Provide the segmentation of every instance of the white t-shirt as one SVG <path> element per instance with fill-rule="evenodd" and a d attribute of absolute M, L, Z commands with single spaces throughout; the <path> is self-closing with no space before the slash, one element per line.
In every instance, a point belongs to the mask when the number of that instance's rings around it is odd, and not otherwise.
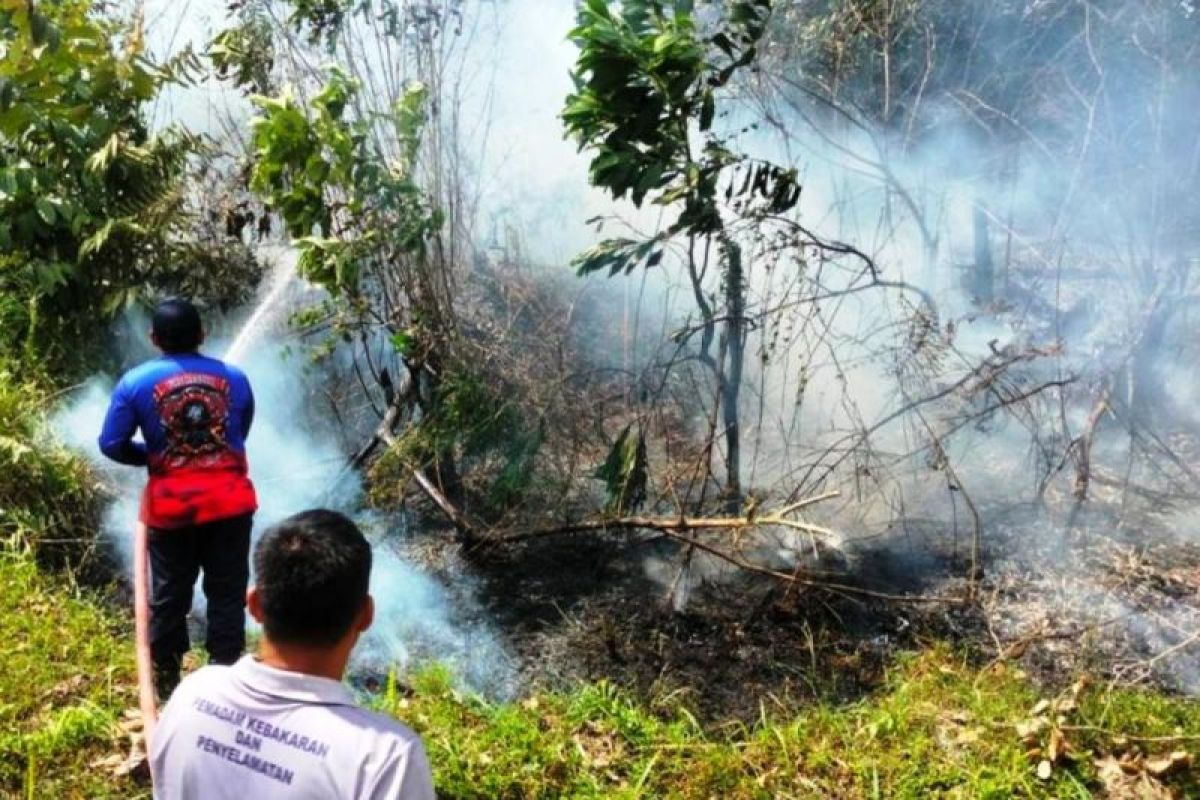
<path fill-rule="evenodd" d="M 419 737 L 394 719 L 357 707 L 347 686 L 331 679 L 276 669 L 247 656 L 232 666 L 207 666 L 182 680 L 161 715 L 150 746 L 155 800 L 336 800 L 434 800 L 430 768 Z"/>

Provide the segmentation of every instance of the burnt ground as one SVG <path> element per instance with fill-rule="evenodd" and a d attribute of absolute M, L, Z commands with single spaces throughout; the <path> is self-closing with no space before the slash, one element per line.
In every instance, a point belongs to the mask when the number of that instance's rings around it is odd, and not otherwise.
<path fill-rule="evenodd" d="M 695 580 L 683 605 L 669 599 L 672 571 L 662 580 L 648 564 L 677 565 L 682 554 L 673 543 L 628 536 L 609 538 L 567 536 L 490 551 L 464 563 L 429 546 L 418 556 L 452 586 L 464 572 L 474 575 L 469 591 L 500 635 L 518 673 L 516 687 L 567 687 L 580 680 L 608 679 L 647 699 L 682 692 L 689 707 L 704 720 L 753 719 L 760 713 L 760 702 L 772 696 L 783 701 L 831 697 L 851 701 L 876 687 L 897 652 L 931 640 L 971 641 L 985 635 L 977 609 L 951 604 L 909 604 L 803 587 L 789 588 L 762 577 L 727 571 L 713 572 L 713 565 L 694 562 L 694 572 L 710 571 L 709 579 Z M 907 592 L 928 589 L 910 582 L 887 588 Z M 875 568 L 860 565 L 858 578 Z M 888 559 L 880 557 L 881 572 Z"/>
<path fill-rule="evenodd" d="M 1175 537 L 1146 535 L 1146 528 L 1124 529 L 1102 514 L 1063 534 L 1036 509 L 994 511 L 985 539 L 985 572 L 974 602 L 913 603 L 808 587 L 785 587 L 771 580 L 694 560 L 685 603 L 669 592 L 682 554 L 671 541 L 633 536 L 561 536 L 463 557 L 440 536 L 423 537 L 404 550 L 431 569 L 473 615 L 494 628 L 515 670 L 512 688 L 565 687 L 579 680 L 608 679 L 649 700 L 675 691 L 705 721 L 757 718 L 763 700 L 800 701 L 818 696 L 851 701 L 876 688 L 896 654 L 938 641 L 954 643 L 982 665 L 1000 657 L 1018 663 L 1037 679 L 1052 685 L 1066 684 L 1081 671 L 1125 683 L 1149 682 L 1189 694 L 1200 690 L 1200 545 Z M 960 601 L 967 596 L 962 538 L 915 522 L 856 543 L 820 566 L 838 571 L 837 582 L 897 595 L 936 595 Z"/>
<path fill-rule="evenodd" d="M 1121 683 L 1148 683 L 1191 695 L 1200 694 L 1200 540 L 1190 526 L 1165 507 L 1154 513 L 1139 514 L 1134 522 L 1120 517 L 1111 507 L 1095 506 L 1067 530 L 1047 525 L 1043 515 L 1026 508 L 999 518 L 993 528 L 994 569 L 982 601 L 991 636 L 1009 650 L 1019 653 L 1028 667 L 1047 680 L 1081 670 Z"/>

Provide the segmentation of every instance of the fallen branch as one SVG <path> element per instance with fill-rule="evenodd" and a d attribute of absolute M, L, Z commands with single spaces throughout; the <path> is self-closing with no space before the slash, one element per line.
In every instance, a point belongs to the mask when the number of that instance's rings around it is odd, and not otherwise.
<path fill-rule="evenodd" d="M 962 604 L 965 600 L 956 597 L 913 595 L 896 595 L 844 584 L 835 583 L 816 578 L 802 577 L 802 572 L 785 573 L 754 564 L 738 556 L 675 531 L 661 530 L 663 536 L 685 543 L 746 571 L 771 577 L 786 583 L 893 602 Z"/>
<path fill-rule="evenodd" d="M 772 513 L 737 517 L 660 517 L 638 516 L 613 517 L 579 521 L 486 540 L 488 544 L 508 544 L 556 535 L 615 530 L 650 530 L 699 550 L 745 571 L 770 577 L 785 583 L 892 602 L 919 603 L 962 603 L 963 599 L 955 597 L 900 595 L 877 591 L 805 575 L 801 569 L 788 573 L 755 564 L 736 554 L 688 535 L 693 532 L 721 530 L 742 530 L 756 527 L 777 525 L 791 529 L 834 537 L 837 533 L 827 528 L 788 518 L 787 515 L 819 502 L 840 496 L 840 491 L 831 491 L 792 503 Z"/>
<path fill-rule="evenodd" d="M 458 510 L 420 469 L 413 469 L 412 474 L 413 479 L 421 489 L 451 522 L 459 533 L 462 542 L 468 544 L 478 543 L 480 539 L 477 529 L 467 518 L 465 514 Z"/>
<path fill-rule="evenodd" d="M 382 443 L 386 443 L 390 446 L 395 440 L 395 430 L 401 419 L 407 406 L 415 400 L 416 382 L 411 369 L 406 371 L 399 391 L 394 393 L 385 413 L 372 436 L 349 460 L 352 468 L 360 468 Z"/>
<path fill-rule="evenodd" d="M 773 512 L 765 514 L 749 514 L 739 517 L 662 517 L 640 516 L 606 517 L 579 521 L 513 534 L 495 536 L 483 532 L 436 487 L 420 469 L 413 469 L 412 477 L 419 487 L 449 520 L 460 534 L 464 543 L 476 546 L 496 546 L 556 535 L 616 530 L 649 530 L 707 553 L 743 570 L 777 579 L 785 583 L 892 602 L 917 603 L 963 603 L 964 599 L 941 596 L 920 596 L 891 594 L 806 576 L 802 569 L 787 573 L 754 564 L 738 555 L 687 535 L 693 532 L 724 530 L 738 531 L 762 526 L 779 526 L 816 535 L 836 537 L 836 533 L 829 528 L 790 518 L 791 514 L 822 501 L 841 496 L 836 490 L 795 501 Z M 376 436 L 390 446 L 396 439 L 388 425 L 381 425 Z"/>
<path fill-rule="evenodd" d="M 421 490 L 439 509 L 447 517 L 458 533 L 460 542 L 467 545 L 476 545 L 480 540 L 478 529 L 445 495 L 425 474 L 421 467 L 411 469 L 411 477 Z M 374 441 L 386 443 L 390 447 L 395 444 L 396 438 L 392 428 L 385 421 L 376 432 Z"/>
<path fill-rule="evenodd" d="M 636 515 L 617 517 L 606 517 L 570 522 L 545 528 L 531 530 L 491 539 L 495 543 L 512 543 L 548 536 L 614 530 L 629 530 L 644 529 L 658 531 L 666 534 L 708 530 L 742 530 L 755 527 L 778 526 L 833 538 L 837 537 L 837 533 L 831 529 L 800 520 L 788 519 L 787 515 L 818 502 L 840 496 L 840 491 L 831 491 L 793 503 L 775 512 L 734 517 L 657 517 Z"/>
<path fill-rule="evenodd" d="M 1113 685 L 1124 681 L 1126 676 L 1138 671 L 1144 676 L 1149 675 L 1153 667 L 1158 663 L 1200 642 L 1200 630 L 1191 634 L 1174 645 L 1155 655 L 1142 661 L 1119 668 L 1115 673 L 1112 681 Z"/>

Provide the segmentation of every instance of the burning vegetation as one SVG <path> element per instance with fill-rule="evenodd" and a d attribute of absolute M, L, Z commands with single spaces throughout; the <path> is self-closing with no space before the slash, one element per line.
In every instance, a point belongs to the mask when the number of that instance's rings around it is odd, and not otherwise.
<path fill-rule="evenodd" d="M 374 590 L 391 624 L 371 644 L 355 679 L 420 727 L 447 796 L 975 796 L 1171 797 L 1197 791 L 1192 765 L 1200 684 L 1200 430 L 1196 303 L 1200 285 L 1199 12 L 1179 1 L 589 0 L 547 18 L 535 2 L 242 0 L 190 51 L 154 63 L 154 28 L 86 3 L 0 10 L 0 419 L 13 419 L 0 454 L 36 481 L 0 481 L 0 531 L 43 564 L 96 583 L 98 506 L 88 472 L 48 436 L 37 397 L 134 358 L 130 337 L 88 334 L 149 298 L 182 290 L 204 302 L 268 403 L 252 462 L 272 517 L 322 503 L 353 510 L 374 533 L 386 577 Z M 0 787 L 37 784 L 37 761 L 56 751 L 32 724 L 0 742 L 33 776 L 0 771 Z M 89 441 L 93 395 L 74 394 L 50 424 L 67 443 Z M 151 100 L 209 104 L 204 134 L 151 116 Z M 103 478 L 119 501 L 105 526 L 118 531 L 137 491 Z M 110 101 L 95 102 L 84 76 L 109 76 Z M 66 48 L 63 30 L 105 47 Z M 65 512 L 40 495 L 77 497 Z M 39 726 L 61 720 L 48 699 Z M 233 311 L 259 286 L 253 311 Z M 120 566 L 121 545 L 98 548 Z"/>

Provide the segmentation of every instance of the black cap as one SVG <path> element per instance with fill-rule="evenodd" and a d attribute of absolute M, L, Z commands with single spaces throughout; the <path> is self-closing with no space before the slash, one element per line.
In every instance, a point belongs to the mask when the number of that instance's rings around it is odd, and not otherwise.
<path fill-rule="evenodd" d="M 161 348 L 167 352 L 187 352 L 196 350 L 202 341 L 202 324 L 198 309 L 190 301 L 180 298 L 170 298 L 159 303 L 152 316 L 152 332 Z"/>

